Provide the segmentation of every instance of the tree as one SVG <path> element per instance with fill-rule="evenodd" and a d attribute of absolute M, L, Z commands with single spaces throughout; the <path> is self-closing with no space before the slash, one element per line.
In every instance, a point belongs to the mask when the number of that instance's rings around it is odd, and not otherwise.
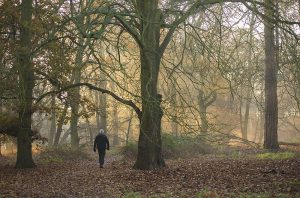
<path fill-rule="evenodd" d="M 54 94 L 51 97 L 51 123 L 49 132 L 48 141 L 49 146 L 53 146 L 54 142 L 54 138 L 56 130 L 56 115 L 55 98 L 56 98 Z"/>
<path fill-rule="evenodd" d="M 278 127 L 278 110 L 277 87 L 277 77 L 278 63 L 276 59 L 275 38 L 275 25 L 266 18 L 264 21 L 264 27 L 265 49 L 265 115 L 264 148 L 267 149 L 277 149 L 279 148 L 277 131 Z M 271 18 L 274 13 L 275 7 L 271 0 L 264 0 L 265 5 L 265 15 Z"/>
<path fill-rule="evenodd" d="M 66 118 L 68 106 L 69 106 L 67 102 L 66 103 L 63 108 L 58 118 L 57 124 L 56 131 L 54 139 L 53 146 L 56 147 L 58 146 L 60 137 L 63 129 L 62 128 Z"/>
<path fill-rule="evenodd" d="M 112 130 L 110 134 L 112 135 L 112 145 L 118 145 L 120 144 L 119 137 L 119 131 L 120 129 L 119 124 L 120 126 L 119 122 L 118 109 L 118 104 L 116 100 L 112 101 L 112 106 L 111 125 L 112 123 L 111 130 Z M 111 83 L 111 88 L 114 93 L 115 91 L 115 86 L 116 86 L 114 82 Z"/>
<path fill-rule="evenodd" d="M 32 4 L 32 0 L 22 0 L 21 6 L 20 31 L 20 39 L 19 48 L 17 54 L 18 67 L 19 83 L 19 120 L 20 126 L 17 137 L 17 155 L 16 168 L 31 168 L 35 167 L 32 157 L 32 150 L 31 137 L 32 133 L 31 126 L 32 104 L 34 81 L 34 76 L 31 51 L 32 43 L 31 44 L 32 25 L 32 15 L 33 9 Z"/>
<path fill-rule="evenodd" d="M 137 40 L 140 48 L 141 74 L 141 87 L 142 109 L 142 113 L 138 146 L 138 155 L 134 167 L 138 169 L 154 169 L 162 167 L 165 165 L 162 155 L 161 140 L 161 120 L 163 115 L 162 110 L 160 105 L 161 101 L 161 95 L 158 93 L 157 86 L 159 70 L 163 50 L 160 46 L 160 29 L 163 22 L 162 14 L 158 7 L 158 0 L 148 1 L 137 0 L 136 3 L 137 12 L 140 16 L 140 25 L 139 36 L 135 32 L 131 32 L 134 36 L 138 36 Z"/>

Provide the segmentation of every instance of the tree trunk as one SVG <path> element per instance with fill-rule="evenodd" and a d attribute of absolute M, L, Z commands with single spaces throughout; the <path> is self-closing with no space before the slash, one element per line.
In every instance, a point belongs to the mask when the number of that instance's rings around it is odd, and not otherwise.
<path fill-rule="evenodd" d="M 99 101 L 99 112 L 100 118 L 99 129 L 104 129 L 105 133 L 109 133 L 107 131 L 107 99 L 106 94 L 99 93 L 100 100 Z M 107 82 L 104 74 L 101 71 L 100 78 L 100 87 L 104 89 L 108 88 L 107 87 Z"/>
<path fill-rule="evenodd" d="M 258 136 L 259 134 L 257 142 L 260 144 L 264 143 L 263 142 L 264 134 L 264 120 L 265 122 L 264 116 L 264 112 L 263 108 L 258 108 L 259 115 L 258 116 Z M 259 99 L 259 103 L 262 104 L 263 104 L 264 100 L 264 93 L 261 93 Z"/>
<path fill-rule="evenodd" d="M 177 137 L 179 136 L 178 132 L 178 128 L 177 113 L 177 100 L 176 93 L 175 84 L 171 83 L 170 88 L 170 95 L 171 97 L 170 104 L 173 110 L 172 109 L 171 115 L 172 113 L 171 118 L 171 125 L 172 133 Z"/>
<path fill-rule="evenodd" d="M 106 94 L 103 94 L 99 92 L 96 92 L 95 95 L 97 107 L 96 115 L 96 119 L 97 131 L 94 133 L 98 133 L 100 129 L 104 129 L 105 133 L 107 133 L 107 99 Z M 101 70 L 100 73 L 100 83 L 97 85 L 101 88 L 106 89 L 107 87 L 107 83 L 105 75 Z"/>
<path fill-rule="evenodd" d="M 112 128 L 113 132 L 112 130 L 113 138 L 112 145 L 118 145 L 119 143 L 119 139 L 118 135 L 119 129 L 118 111 L 117 104 L 118 103 L 114 102 L 113 107 L 113 120 L 112 124 L 113 124 Z"/>
<path fill-rule="evenodd" d="M 112 140 L 112 145 L 118 145 L 119 143 L 118 130 L 119 132 L 119 126 L 118 109 L 118 103 L 116 101 L 112 101 L 113 105 L 112 103 L 113 108 L 112 121 L 112 131 L 111 133 L 113 137 Z M 113 81 L 111 85 L 112 88 L 111 88 L 114 93 L 115 91 L 115 85 Z"/>
<path fill-rule="evenodd" d="M 33 9 L 32 4 L 32 0 L 23 0 L 21 4 L 20 34 L 20 47 L 17 53 L 18 57 L 19 90 L 19 120 L 20 128 L 18 132 L 17 139 L 17 155 L 16 168 L 31 168 L 35 167 L 32 157 L 32 150 L 31 137 L 32 133 L 31 129 L 32 101 L 33 95 L 34 81 L 34 77 L 33 66 L 31 60 L 31 33 L 32 15 Z"/>
<path fill-rule="evenodd" d="M 69 108 L 68 104 L 65 104 L 63 111 L 60 116 L 58 120 L 56 132 L 53 145 L 55 147 L 57 147 L 59 142 L 60 137 L 62 132 L 62 128 L 67 114 L 68 106 Z"/>
<path fill-rule="evenodd" d="M 144 46 L 140 46 L 141 68 L 141 87 L 142 111 L 138 148 L 138 156 L 134 168 L 146 170 L 160 168 L 165 165 L 162 155 L 161 132 L 161 121 L 163 114 L 161 107 L 161 101 L 162 99 L 160 94 L 158 94 L 157 88 L 158 78 L 161 56 L 159 45 L 161 21 L 161 13 L 158 7 L 158 1 L 145 1 L 139 0 L 137 5 L 140 13 L 142 26 L 140 31 L 141 39 Z"/>
<path fill-rule="evenodd" d="M 93 132 L 91 128 L 90 122 L 88 117 L 86 117 L 86 123 L 88 127 L 89 135 L 89 144 L 92 145 L 93 145 L 94 140 L 94 136 Z"/>
<path fill-rule="evenodd" d="M 55 104 L 55 96 L 53 93 L 51 100 L 51 123 L 48 139 L 49 146 L 53 146 L 54 141 L 54 137 L 56 129 L 56 119 Z"/>
<path fill-rule="evenodd" d="M 98 133 L 101 127 L 100 126 L 100 95 L 101 93 L 99 92 L 95 92 L 95 97 L 97 106 L 96 115 L 96 119 L 95 117 L 96 121 L 97 131 Z"/>
<path fill-rule="evenodd" d="M 205 99 L 204 92 L 200 90 L 199 89 L 198 96 L 198 100 L 199 110 L 201 122 L 201 133 L 203 134 L 207 134 L 208 128 L 207 111 L 207 107 L 205 103 Z"/>
<path fill-rule="evenodd" d="M 273 150 L 279 148 L 277 131 L 278 127 L 278 110 L 277 87 L 277 69 L 278 65 L 275 57 L 276 57 L 274 29 L 276 27 L 271 22 L 266 19 L 265 18 L 264 25 L 265 52 L 266 59 L 265 57 L 265 119 L 264 142 L 264 148 Z M 265 8 L 265 12 L 266 16 L 272 17 L 274 10 L 273 12 L 272 0 L 263 0 L 268 7 Z"/>
<path fill-rule="evenodd" d="M 209 126 L 209 123 L 207 117 L 207 109 L 216 99 L 216 92 L 214 92 L 214 91 L 207 95 L 205 95 L 204 91 L 200 90 L 198 90 L 198 100 L 199 110 L 201 122 L 201 133 L 205 135 L 207 134 Z"/>
<path fill-rule="evenodd" d="M 242 128 L 241 126 L 242 132 L 242 138 L 247 140 L 248 132 L 248 125 L 249 121 L 250 107 L 251 92 L 252 91 L 247 88 L 246 102 L 245 107 L 245 111 L 244 116 L 241 116 L 242 120 L 241 121 Z"/>
<path fill-rule="evenodd" d="M 264 127 L 265 123 L 264 125 L 265 118 L 264 120 L 264 115 L 265 114 L 261 113 L 259 121 L 259 129 L 260 127 L 259 134 L 258 143 L 261 144 L 263 143 L 264 137 Z"/>
<path fill-rule="evenodd" d="M 77 127 L 78 127 L 79 113 L 79 107 L 80 93 L 80 89 L 81 88 L 77 87 L 73 90 L 69 92 L 70 96 L 71 115 L 70 121 L 71 141 L 71 145 L 72 149 L 78 149 L 79 145 L 79 139 Z M 81 82 L 80 81 L 80 77 L 75 80 L 73 84 Z M 81 74 L 77 74 L 77 76 L 79 75 Z"/>
<path fill-rule="evenodd" d="M 71 138 L 71 145 L 72 149 L 78 149 L 79 145 L 78 127 L 79 115 L 80 95 L 80 87 L 76 87 L 69 91 L 70 98 L 69 96 L 71 109 L 70 127 L 71 133 L 70 132 Z M 75 61 L 74 76 L 74 80 L 73 84 L 75 84 L 80 83 L 81 79 L 81 72 L 83 60 L 84 46 L 84 40 L 80 37 L 78 49 L 76 55 Z"/>
<path fill-rule="evenodd" d="M 130 115 L 128 122 L 128 125 L 126 133 L 126 140 L 125 138 L 126 146 L 127 146 L 129 142 L 129 138 L 131 133 L 131 125 L 133 117 L 133 110 L 131 110 Z"/>
<path fill-rule="evenodd" d="M 61 145 L 65 143 L 67 139 L 70 134 L 70 129 L 68 129 L 63 135 L 59 143 Z"/>
<path fill-rule="evenodd" d="M 246 87 L 242 89 L 245 89 L 246 91 L 246 101 L 244 118 L 241 123 L 242 127 L 242 138 L 247 140 L 248 132 L 248 128 L 250 109 L 250 105 L 252 97 L 252 90 L 251 77 L 253 77 L 248 75 L 250 74 L 251 76 L 251 72 L 249 72 L 246 70 L 247 73 L 246 74 L 247 76 Z M 250 23 L 250 33 L 249 31 L 250 37 L 248 47 L 248 58 L 247 63 L 248 61 L 248 68 L 246 68 L 250 71 L 253 69 L 252 52 L 253 34 L 254 27 L 255 23 L 255 15 L 253 12 L 252 15 Z"/>

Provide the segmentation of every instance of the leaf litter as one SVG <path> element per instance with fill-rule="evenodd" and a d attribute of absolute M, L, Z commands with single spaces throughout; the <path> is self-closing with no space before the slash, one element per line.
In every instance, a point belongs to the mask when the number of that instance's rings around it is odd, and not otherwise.
<path fill-rule="evenodd" d="M 38 164 L 36 169 L 17 170 L 11 165 L 3 163 L 8 160 L 0 157 L 0 197 L 113 197 L 123 197 L 132 192 L 136 193 L 142 197 L 194 197 L 201 192 L 206 192 L 206 197 L 235 197 L 241 193 L 250 194 L 258 193 L 256 194 L 266 193 L 271 196 L 275 197 L 280 194 L 284 194 L 289 197 L 300 197 L 300 191 L 295 183 L 300 182 L 300 157 L 281 160 L 259 159 L 251 157 L 244 157 L 237 159 L 232 158 L 218 157 L 211 155 L 199 156 L 189 159 L 166 160 L 167 166 L 159 170 L 145 171 L 132 169 L 134 161 L 117 158 L 109 155 L 104 169 L 100 169 L 98 165 L 96 156 L 91 159 L 74 159 L 65 161 L 58 163 Z"/>

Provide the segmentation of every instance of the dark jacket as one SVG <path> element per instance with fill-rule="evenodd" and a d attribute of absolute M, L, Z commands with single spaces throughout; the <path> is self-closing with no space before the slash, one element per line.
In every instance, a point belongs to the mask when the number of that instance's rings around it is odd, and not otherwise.
<path fill-rule="evenodd" d="M 94 150 L 95 152 L 97 147 L 99 153 L 100 150 L 101 151 L 105 151 L 105 149 L 109 150 L 109 142 L 107 136 L 103 134 L 99 134 L 95 137 L 94 144 Z"/>

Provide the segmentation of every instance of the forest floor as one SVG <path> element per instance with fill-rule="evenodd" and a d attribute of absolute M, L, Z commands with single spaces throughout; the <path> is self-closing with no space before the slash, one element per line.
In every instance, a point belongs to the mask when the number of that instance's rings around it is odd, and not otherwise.
<path fill-rule="evenodd" d="M 132 169 L 134 160 L 125 160 L 125 158 L 113 151 L 109 151 L 107 156 L 107 160 L 104 168 L 100 169 L 97 162 L 97 154 L 89 152 L 88 157 L 80 157 L 73 159 L 62 160 L 58 156 L 36 158 L 37 168 L 33 169 L 18 170 L 13 167 L 13 159 L 10 157 L 0 157 L 0 197 L 104 197 L 130 197 L 134 198 L 141 197 L 237 197 L 300 197 L 300 156 L 298 152 L 295 157 L 284 159 L 278 159 L 258 158 L 256 154 L 250 154 L 238 152 L 226 156 L 209 154 L 186 159 L 178 159 L 166 160 L 167 166 L 161 170 L 147 171 L 136 170 Z"/>

